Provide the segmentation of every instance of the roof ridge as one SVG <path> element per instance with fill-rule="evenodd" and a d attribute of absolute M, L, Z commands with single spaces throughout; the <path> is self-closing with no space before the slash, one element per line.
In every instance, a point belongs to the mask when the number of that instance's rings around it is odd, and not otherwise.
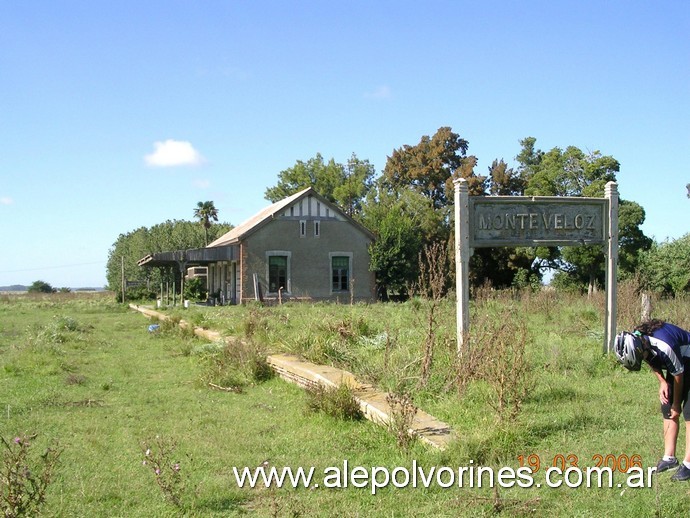
<path fill-rule="evenodd" d="M 310 191 L 317 192 L 310 186 L 302 190 L 272 204 L 262 209 L 246 220 L 209 244 L 208 247 L 213 247 L 222 246 L 234 240 L 239 239 L 242 235 L 282 209 L 306 194 Z"/>

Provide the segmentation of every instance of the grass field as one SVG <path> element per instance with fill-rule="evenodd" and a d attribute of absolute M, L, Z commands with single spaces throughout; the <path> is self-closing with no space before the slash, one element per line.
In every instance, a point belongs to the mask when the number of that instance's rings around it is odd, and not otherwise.
<path fill-rule="evenodd" d="M 575 462 L 582 468 L 606 461 L 619 467 L 638 459 L 645 468 L 656 464 L 662 445 L 656 381 L 645 367 L 641 373 L 627 373 L 601 352 L 603 331 L 602 301 L 550 293 L 518 295 L 486 292 L 474 298 L 471 321 L 474 331 L 470 346 L 489 351 L 512 338 L 523 346 L 526 387 L 514 418 L 495 408 L 496 385 L 468 374 L 467 366 L 455 362 L 454 304 L 442 301 L 434 310 L 431 328 L 429 302 L 416 300 L 403 304 L 350 305 L 303 304 L 266 308 L 255 306 L 168 310 L 168 314 L 245 339 L 255 351 L 293 351 L 316 361 L 334 363 L 387 390 L 410 393 L 418 406 L 453 426 L 460 440 L 442 453 L 419 444 L 402 450 L 388 431 L 366 421 L 347 421 L 308 411 L 303 391 L 276 378 L 258 383 L 225 363 L 235 357 L 174 327 L 150 334 L 147 319 L 101 294 L 54 294 L 46 297 L 0 295 L 0 434 L 7 440 L 35 433 L 30 452 L 34 459 L 56 439 L 63 451 L 42 509 L 44 516 L 491 516 L 496 514 L 546 516 L 666 516 L 687 511 L 690 484 L 672 482 L 668 473 L 655 476 L 651 488 L 626 488 L 626 475 L 616 470 L 613 488 L 538 487 L 547 465 Z M 329 466 L 397 467 L 454 468 L 482 465 L 513 468 L 540 460 L 534 487 L 476 487 L 384 488 L 371 495 L 371 488 L 253 489 L 238 487 L 231 468 L 268 466 L 315 467 L 317 475 Z M 185 486 L 173 485 L 182 502 L 178 507 L 164 498 L 149 464 L 143 465 L 147 446 L 157 453 L 156 443 L 176 444 L 167 460 L 177 464 Z M 653 315 L 690 328 L 687 300 L 658 302 Z M 620 301 L 619 322 L 629 328 L 640 305 L 632 295 Z M 423 358 L 429 350 L 433 352 L 429 378 L 422 383 Z M 219 385 L 243 387 L 237 393 L 212 390 L 207 384 L 214 379 Z M 519 347 L 501 352 L 514 361 Z M 459 375 L 471 380 L 458 391 Z M 519 382 L 509 376 L 503 386 Z"/>

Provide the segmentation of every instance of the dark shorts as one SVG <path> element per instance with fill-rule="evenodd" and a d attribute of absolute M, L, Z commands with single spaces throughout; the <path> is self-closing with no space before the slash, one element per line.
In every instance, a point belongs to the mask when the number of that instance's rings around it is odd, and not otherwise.
<path fill-rule="evenodd" d="M 685 358 L 683 363 L 684 367 L 682 396 L 681 399 L 681 405 L 683 417 L 686 422 L 690 420 L 690 404 L 686 404 L 688 400 L 688 396 L 690 392 L 690 360 Z M 669 402 L 673 401 L 673 386 L 674 380 L 673 376 L 667 373 L 666 380 L 669 386 Z M 667 404 L 661 404 L 661 413 L 665 419 L 670 419 L 671 403 Z"/>

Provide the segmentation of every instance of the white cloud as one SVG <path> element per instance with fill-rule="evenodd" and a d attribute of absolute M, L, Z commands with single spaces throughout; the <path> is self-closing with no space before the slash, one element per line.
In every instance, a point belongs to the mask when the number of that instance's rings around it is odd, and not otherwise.
<path fill-rule="evenodd" d="M 391 98 L 392 94 L 390 87 L 386 85 L 382 85 L 369 92 L 365 92 L 364 97 L 371 99 L 387 99 Z"/>
<path fill-rule="evenodd" d="M 207 189 L 210 185 L 210 181 L 206 179 L 197 179 L 193 181 L 193 186 L 200 189 Z"/>
<path fill-rule="evenodd" d="M 10 205 L 14 202 L 12 198 L 8 197 L 0 197 L 0 205 Z"/>
<path fill-rule="evenodd" d="M 201 154 L 195 149 L 190 142 L 169 139 L 164 141 L 158 141 L 154 143 L 154 152 L 145 156 L 144 159 L 147 165 L 155 167 L 170 167 L 190 165 L 195 166 L 203 164 L 205 160 Z"/>

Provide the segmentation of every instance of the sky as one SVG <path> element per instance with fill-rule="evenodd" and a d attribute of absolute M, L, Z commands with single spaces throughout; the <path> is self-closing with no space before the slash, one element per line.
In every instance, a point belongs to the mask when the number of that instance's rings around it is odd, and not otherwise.
<path fill-rule="evenodd" d="M 278 182 L 278 173 L 318 154 L 344 164 L 353 153 L 371 162 L 380 174 L 393 151 L 447 126 L 469 142 L 468 153 L 478 157 L 477 174 L 485 174 L 495 158 L 514 166 L 522 138 L 533 136 L 542 151 L 570 146 L 615 157 L 622 165 L 617 177 L 621 199 L 637 201 L 646 210 L 645 234 L 660 242 L 690 233 L 690 200 L 685 187 L 690 175 L 690 1 L 563 1 L 365 0 L 331 1 L 53 0 L 0 0 L 0 286 L 45 281 L 56 287 L 104 287 L 108 253 L 120 234 L 175 219 L 192 220 L 197 201 L 213 201 L 223 222 L 237 225 L 268 204 L 263 193 Z"/>

